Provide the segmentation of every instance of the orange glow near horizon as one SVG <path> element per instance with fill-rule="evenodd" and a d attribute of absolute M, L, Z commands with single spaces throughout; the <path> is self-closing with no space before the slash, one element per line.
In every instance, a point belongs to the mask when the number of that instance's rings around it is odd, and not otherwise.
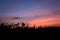
<path fill-rule="evenodd" d="M 57 17 L 49 17 L 40 19 L 36 19 L 29 22 L 30 26 L 34 26 L 32 25 L 38 26 L 42 25 L 43 26 L 60 26 L 60 20 L 59 16 L 55 16 Z"/>
<path fill-rule="evenodd" d="M 57 16 L 53 16 L 40 18 L 35 19 L 28 21 L 27 22 L 30 28 L 31 27 L 35 25 L 36 27 L 40 26 L 44 27 L 47 26 L 45 27 L 50 26 L 60 26 L 60 16 L 59 15 Z M 11 20 L 6 20 L 6 22 L 11 23 L 20 23 L 24 20 L 17 19 L 13 19 Z"/>

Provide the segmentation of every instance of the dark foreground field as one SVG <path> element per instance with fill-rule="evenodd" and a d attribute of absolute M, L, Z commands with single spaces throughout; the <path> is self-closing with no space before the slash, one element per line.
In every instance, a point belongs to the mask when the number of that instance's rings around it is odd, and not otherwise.
<path fill-rule="evenodd" d="M 9 28 L 0 28 L 0 32 L 60 32 L 60 27 L 50 27 L 46 28 L 17 28 L 13 29 Z"/>
<path fill-rule="evenodd" d="M 7 25 L 1 24 L 0 27 L 0 32 L 60 32 L 60 26 L 51 26 L 44 28 L 39 27 L 41 28 L 34 28 L 36 27 L 30 28 L 29 29 L 27 25 L 27 27 L 23 27 L 24 25 L 21 27 L 18 26 L 20 25 L 14 25 L 18 27 L 12 28 L 10 27 L 15 27 L 11 25 Z"/>

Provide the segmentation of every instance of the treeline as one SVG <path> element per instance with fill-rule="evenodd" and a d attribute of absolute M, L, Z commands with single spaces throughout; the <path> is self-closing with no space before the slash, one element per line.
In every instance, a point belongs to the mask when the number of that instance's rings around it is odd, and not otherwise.
<path fill-rule="evenodd" d="M 34 26 L 31 28 L 30 29 L 28 24 L 26 25 L 25 23 L 21 23 L 21 26 L 19 26 L 19 23 L 15 24 L 2 23 L 0 23 L 0 32 L 40 32 L 49 31 L 47 32 L 52 31 L 56 31 L 54 32 L 60 31 L 60 27 L 58 26 L 49 26 L 46 28 L 41 28 L 41 26 L 37 28 L 34 28 L 37 26 Z"/>

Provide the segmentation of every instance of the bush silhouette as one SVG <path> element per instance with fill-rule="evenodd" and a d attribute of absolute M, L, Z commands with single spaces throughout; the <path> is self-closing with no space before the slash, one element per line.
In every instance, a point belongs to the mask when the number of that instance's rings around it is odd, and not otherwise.
<path fill-rule="evenodd" d="M 29 25 L 27 23 L 27 27 L 25 23 L 21 23 L 22 26 L 20 28 L 19 23 L 15 24 L 8 24 L 8 22 L 6 26 L 5 23 L 1 23 L 0 26 L 0 32 L 38 32 L 49 31 L 47 32 L 52 31 L 60 31 L 60 27 L 58 26 L 49 26 L 46 28 L 41 28 L 41 26 L 37 28 L 35 28 L 36 26 L 34 24 L 33 28 L 29 28 Z"/>

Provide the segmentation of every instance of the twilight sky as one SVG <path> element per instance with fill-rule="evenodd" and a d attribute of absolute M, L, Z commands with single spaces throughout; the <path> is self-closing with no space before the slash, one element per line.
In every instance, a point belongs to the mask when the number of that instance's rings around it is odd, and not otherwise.
<path fill-rule="evenodd" d="M 41 23 L 41 25 L 50 25 L 54 24 L 57 25 L 55 24 L 60 25 L 60 0 L 0 0 L 0 18 L 2 16 L 7 17 L 5 16 L 9 17 L 7 18 L 9 22 L 14 22 L 12 21 L 16 22 L 19 21 L 23 18 L 23 21 L 26 20 L 26 22 L 30 23 L 32 25 L 36 24 L 38 27 Z M 13 18 L 15 17 L 19 17 L 17 19 Z M 20 18 L 21 16 L 22 18 Z M 11 18 L 12 18 L 12 19 L 11 20 Z"/>

